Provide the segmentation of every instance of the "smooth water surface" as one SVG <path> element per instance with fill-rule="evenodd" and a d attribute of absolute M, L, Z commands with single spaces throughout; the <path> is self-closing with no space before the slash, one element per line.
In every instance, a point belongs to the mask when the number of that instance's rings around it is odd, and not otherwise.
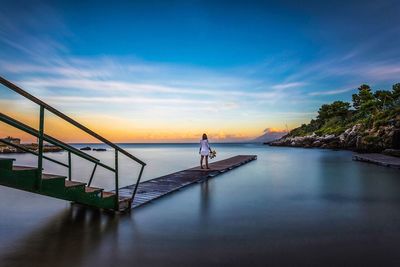
<path fill-rule="evenodd" d="M 214 146 L 218 153 L 217 160 L 240 154 L 257 154 L 257 160 L 201 184 L 194 185 L 144 206 L 127 215 L 113 215 L 54 199 L 0 186 L 0 266 L 197 266 L 346 265 L 350 266 L 361 265 L 398 266 L 400 258 L 400 171 L 351 160 L 352 152 L 310 149 L 268 147 L 256 144 L 218 144 Z M 145 180 L 198 165 L 198 146 L 194 144 L 144 144 L 140 145 L 123 145 L 127 150 L 148 163 L 144 175 Z M 122 156 L 121 161 L 121 186 L 132 184 L 139 168 Z M 75 180 L 87 181 L 93 166 L 73 158 Z M 101 169 L 95 178 L 95 186 L 113 187 L 112 174 Z M 35 165 L 35 157 L 28 155 L 14 155 L 20 165 Z M 114 152 L 89 152 L 112 165 Z M 47 172 L 66 174 L 66 170 L 52 164 L 45 164 Z M 66 153 L 47 154 L 66 161 Z"/>

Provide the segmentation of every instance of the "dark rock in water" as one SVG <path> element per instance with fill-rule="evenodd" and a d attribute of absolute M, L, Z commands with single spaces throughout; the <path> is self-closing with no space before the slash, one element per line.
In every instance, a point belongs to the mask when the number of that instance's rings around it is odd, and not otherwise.
<path fill-rule="evenodd" d="M 94 148 L 93 151 L 108 151 L 106 149 L 102 148 L 96 148 L 98 149 Z"/>
<path fill-rule="evenodd" d="M 47 153 L 48 152 L 59 152 L 63 151 L 63 149 L 59 147 L 51 145 L 45 145 L 43 149 L 43 151 Z"/>
<path fill-rule="evenodd" d="M 87 151 L 93 150 L 91 148 L 87 146 L 87 147 L 80 148 L 80 150 Z"/>

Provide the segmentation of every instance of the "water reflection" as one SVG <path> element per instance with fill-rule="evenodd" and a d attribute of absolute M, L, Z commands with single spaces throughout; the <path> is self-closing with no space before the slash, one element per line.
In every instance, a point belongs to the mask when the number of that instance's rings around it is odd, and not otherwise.
<path fill-rule="evenodd" d="M 1 199 L 0 204 L 0 266 L 206 266 L 262 266 L 275 265 L 298 266 L 344 265 L 365 266 L 376 262 L 382 266 L 397 265 L 400 242 L 400 182 L 398 170 L 389 169 L 352 161 L 350 152 L 280 148 L 234 144 L 218 147 L 220 158 L 237 154 L 258 154 L 258 159 L 252 163 L 148 204 L 126 216 L 108 214 L 78 206 L 65 208 L 65 202 L 31 194 L 3 188 L 0 192 Z M 195 165 L 190 160 L 198 161 L 190 145 L 163 146 L 141 145 L 135 148 L 150 158 L 147 176 L 152 178 Z M 154 152 L 154 146 L 163 153 Z"/>
<path fill-rule="evenodd" d="M 35 230 L 18 242 L 21 246 L 16 246 L 8 253 L 2 255 L 0 259 L 1 266 L 26 266 L 28 262 L 30 266 L 79 266 L 82 262 L 101 242 L 104 237 L 110 232 L 117 231 L 119 218 L 112 214 L 108 214 L 101 211 L 77 205 L 70 205 L 72 206 L 55 216 L 40 228 Z"/>
<path fill-rule="evenodd" d="M 206 219 L 208 214 L 209 214 L 210 205 L 212 200 L 211 198 L 212 192 L 212 188 L 211 184 L 208 179 L 201 183 L 201 188 L 200 193 L 201 191 L 200 204 L 201 218 L 204 219 Z"/>

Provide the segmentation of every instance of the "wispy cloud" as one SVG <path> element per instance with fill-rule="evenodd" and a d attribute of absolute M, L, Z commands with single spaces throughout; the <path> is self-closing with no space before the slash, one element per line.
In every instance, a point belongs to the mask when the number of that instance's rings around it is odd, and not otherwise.
<path fill-rule="evenodd" d="M 94 105 L 103 104 L 143 104 L 172 105 L 181 105 L 183 104 L 192 105 L 196 104 L 201 105 L 211 105 L 216 103 L 212 101 L 196 100 L 185 99 L 173 98 L 165 99 L 167 98 L 147 97 L 137 97 L 133 98 L 119 97 L 92 97 L 65 96 L 61 97 L 47 97 L 45 98 L 47 101 L 61 104 L 69 103 L 74 104 L 78 103 L 85 104 L 96 104 Z"/>
<path fill-rule="evenodd" d="M 349 88 L 337 89 L 331 90 L 327 90 L 312 92 L 309 93 L 310 96 L 314 96 L 329 95 L 335 95 L 344 93 L 355 90 L 355 87 L 347 87 Z"/>
<path fill-rule="evenodd" d="M 305 85 L 308 83 L 304 82 L 288 82 L 290 83 L 285 83 L 273 85 L 272 88 L 274 89 L 278 89 L 278 90 L 282 89 L 295 88 L 306 86 Z"/>
<path fill-rule="evenodd" d="M 279 84 L 272 85 L 264 84 L 257 79 L 254 80 L 246 77 L 239 77 L 208 70 L 193 68 L 171 66 L 140 62 L 140 63 L 119 61 L 111 57 L 105 58 L 97 59 L 67 59 L 61 62 L 51 64 L 25 63 L 10 63 L 0 60 L 0 68 L 6 73 L 18 76 L 16 82 L 23 87 L 33 91 L 38 95 L 53 94 L 69 94 L 72 90 L 86 94 L 99 94 L 118 97 L 122 95 L 133 98 L 143 95 L 155 95 L 167 97 L 174 95 L 189 98 L 197 97 L 204 98 L 210 97 L 224 99 L 235 102 L 235 106 L 239 107 L 241 103 L 252 99 L 258 103 L 275 102 L 281 98 L 288 97 L 294 93 L 281 91 L 285 89 L 305 85 L 301 83 Z M 182 71 L 187 75 L 180 78 Z M 144 72 L 139 71 L 143 66 Z M 135 73 L 131 73 L 132 68 Z M 151 75 L 148 74 L 151 69 Z"/>

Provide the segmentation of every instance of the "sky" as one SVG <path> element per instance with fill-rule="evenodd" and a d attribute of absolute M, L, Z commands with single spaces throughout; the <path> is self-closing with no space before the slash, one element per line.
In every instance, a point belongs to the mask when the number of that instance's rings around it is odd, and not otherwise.
<path fill-rule="evenodd" d="M 166 1 L 16 1 L 0 0 L 0 75 L 9 80 L 85 125 L 115 142 L 196 142 L 205 131 L 213 141 L 239 141 L 250 140 L 267 132 L 286 131 L 307 122 L 314 117 L 320 105 L 337 100 L 349 101 L 360 84 L 367 83 L 375 89 L 390 89 L 393 83 L 400 82 L 400 1 L 392 1 Z M 0 86 L 0 111 L 37 128 L 38 107 Z M 69 142 L 95 141 L 47 113 L 45 131 Z M 0 123 L 0 135 L 19 135 L 26 139 L 30 138 L 6 125 Z"/>

